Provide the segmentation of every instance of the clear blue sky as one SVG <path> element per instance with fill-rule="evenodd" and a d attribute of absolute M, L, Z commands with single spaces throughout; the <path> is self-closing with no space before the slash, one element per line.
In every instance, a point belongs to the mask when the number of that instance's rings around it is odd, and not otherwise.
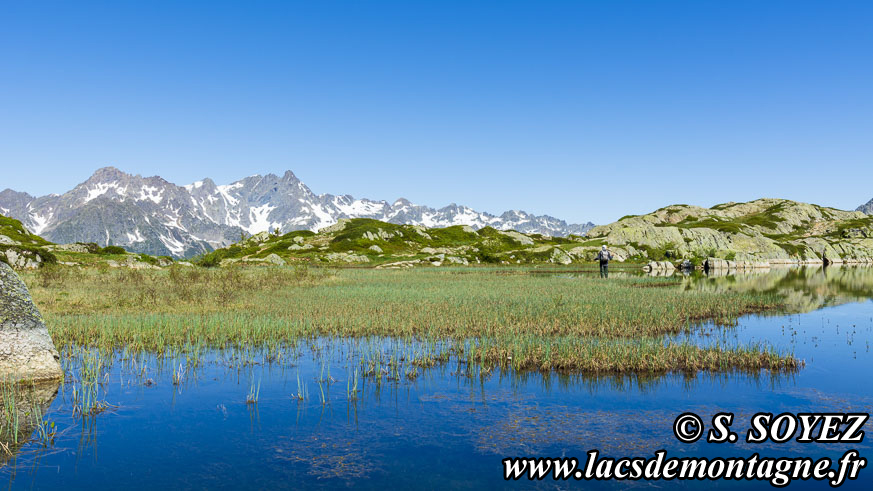
<path fill-rule="evenodd" d="M 122 2 L 0 2 L 0 186 L 37 194 L 64 192 L 106 164 L 183 184 L 208 176 L 223 184 L 250 174 L 292 170 L 315 191 L 391 200 L 401 196 L 433 207 L 455 202 L 492 212 L 518 208 L 571 220 L 603 223 L 677 202 L 702 205 L 776 196 L 852 209 L 873 197 L 873 1 L 747 1 L 451 2 L 289 2 Z"/>

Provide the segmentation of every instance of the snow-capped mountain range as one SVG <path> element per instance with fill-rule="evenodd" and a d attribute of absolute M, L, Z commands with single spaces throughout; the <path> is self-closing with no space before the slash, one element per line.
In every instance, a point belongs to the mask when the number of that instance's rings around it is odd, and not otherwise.
<path fill-rule="evenodd" d="M 7 189 L 0 193 L 0 213 L 20 220 L 30 231 L 56 243 L 95 242 L 101 245 L 120 245 L 131 251 L 178 257 L 188 257 L 239 241 L 243 235 L 278 229 L 282 232 L 305 229 L 316 231 L 337 222 L 341 218 L 371 218 L 392 223 L 442 227 L 456 225 L 469 225 L 476 229 L 487 226 L 499 229 L 558 236 L 585 233 L 593 224 L 573 224 L 548 216 L 535 216 L 522 211 L 507 211 L 499 217 L 454 204 L 438 209 L 413 204 L 402 198 L 393 203 L 326 194 L 316 195 L 289 170 L 282 177 L 273 174 L 250 176 L 228 185 L 217 185 L 209 178 L 184 186 L 178 186 L 159 177 L 144 177 L 125 173 L 113 167 L 105 167 L 98 170 L 87 180 L 66 193 L 37 197 Z"/>

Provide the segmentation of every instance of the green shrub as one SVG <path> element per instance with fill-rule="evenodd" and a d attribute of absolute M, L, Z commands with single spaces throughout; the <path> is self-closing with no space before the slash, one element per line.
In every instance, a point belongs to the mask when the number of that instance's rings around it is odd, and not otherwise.
<path fill-rule="evenodd" d="M 128 252 L 122 247 L 113 245 L 108 245 L 108 246 L 101 248 L 99 253 L 103 255 L 123 255 Z"/>
<path fill-rule="evenodd" d="M 504 259 L 497 254 L 483 251 L 484 252 L 480 252 L 479 257 L 480 261 L 484 263 L 495 264 L 499 263 Z"/>
<path fill-rule="evenodd" d="M 217 267 L 220 265 L 221 259 L 218 255 L 212 254 L 208 254 L 195 261 L 196 265 L 207 268 Z"/>

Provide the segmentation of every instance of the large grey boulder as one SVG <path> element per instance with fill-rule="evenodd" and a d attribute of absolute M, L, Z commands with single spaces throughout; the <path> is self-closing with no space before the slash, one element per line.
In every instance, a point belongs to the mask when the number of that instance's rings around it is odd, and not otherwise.
<path fill-rule="evenodd" d="M 0 254 L 5 254 L 5 262 L 17 269 L 38 269 L 42 264 L 43 260 L 40 255 L 30 250 L 22 249 L 17 249 L 13 247 L 0 252 Z"/>
<path fill-rule="evenodd" d="M 322 234 L 339 232 L 345 229 L 345 227 L 349 224 L 351 220 L 346 218 L 341 218 L 335 224 L 325 227 L 319 229 L 318 233 Z"/>
<path fill-rule="evenodd" d="M 556 246 L 552 251 L 550 259 L 552 262 L 561 264 L 568 265 L 572 263 L 572 257 L 568 253 L 561 249 Z"/>
<path fill-rule="evenodd" d="M 352 253 L 342 252 L 336 253 L 329 253 L 325 255 L 325 259 L 330 262 L 360 263 L 370 262 L 370 260 L 367 256 L 363 255 L 357 255 Z"/>
<path fill-rule="evenodd" d="M 25 285 L 15 272 L 5 263 L 0 263 L 0 380 L 22 381 L 26 380 L 35 381 L 58 379 L 64 375 L 59 362 L 60 356 L 54 345 L 40 314 L 33 302 Z"/>
<path fill-rule="evenodd" d="M 286 265 L 286 261 L 276 254 L 275 253 L 271 253 L 263 260 L 266 262 L 276 265 L 282 266 Z"/>

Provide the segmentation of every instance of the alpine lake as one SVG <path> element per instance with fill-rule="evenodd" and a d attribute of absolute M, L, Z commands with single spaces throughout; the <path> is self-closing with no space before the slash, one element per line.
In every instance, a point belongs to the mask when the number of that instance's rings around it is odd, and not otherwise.
<path fill-rule="evenodd" d="M 2 434 L 0 473 L 8 489 L 369 488 L 425 489 L 556 488 L 770 488 L 768 482 L 628 482 L 503 480 L 503 457 L 584 457 L 593 448 L 605 456 L 649 457 L 661 448 L 671 456 L 746 457 L 756 452 L 769 457 L 798 456 L 837 458 L 851 448 L 869 458 L 872 443 L 744 443 L 681 443 L 673 434 L 673 421 L 683 412 L 695 412 L 707 423 L 716 412 L 733 412 L 735 429 L 743 435 L 756 412 L 783 413 L 873 412 L 873 269 L 858 267 L 806 267 L 721 275 L 690 274 L 663 288 L 733 292 L 767 291 L 785 298 L 780 310 L 742 315 L 733 326 L 706 322 L 671 338 L 701 345 L 766 344 L 804 361 L 800 369 L 783 373 L 760 371 L 593 375 L 556 371 L 519 371 L 501 367 L 486 371 L 453 357 L 409 372 L 381 358 L 368 377 L 360 361 L 378 353 L 407 353 L 422 347 L 395 338 L 313 338 L 269 352 L 267 348 L 209 350 L 171 356 L 121 350 L 99 356 L 88 350 L 64 354 L 65 382 L 30 395 L 38 400 L 39 421 L 16 435 Z M 844 489 L 871 489 L 873 470 L 863 469 L 858 480 L 845 482 Z M 559 278 L 584 279 L 596 272 L 566 270 L 544 273 Z M 795 481 L 789 489 L 824 489 L 827 482 Z M 614 277 L 636 273 L 615 271 Z"/>

